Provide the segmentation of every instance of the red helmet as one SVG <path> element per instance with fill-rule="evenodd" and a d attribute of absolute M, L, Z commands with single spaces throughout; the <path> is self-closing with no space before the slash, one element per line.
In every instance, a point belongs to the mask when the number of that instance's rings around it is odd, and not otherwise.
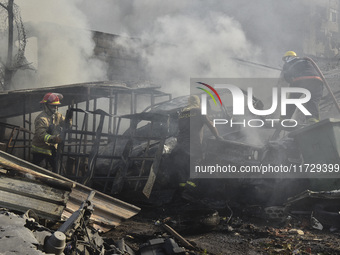
<path fill-rule="evenodd" d="M 62 104 L 59 102 L 61 101 L 63 97 L 62 94 L 56 93 L 47 93 L 43 98 L 43 100 L 39 102 L 42 103 L 53 105 L 58 105 Z"/>

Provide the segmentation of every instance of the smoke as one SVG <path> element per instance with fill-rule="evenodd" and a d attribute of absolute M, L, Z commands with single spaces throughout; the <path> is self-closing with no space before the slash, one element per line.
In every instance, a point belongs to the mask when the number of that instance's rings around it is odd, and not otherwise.
<path fill-rule="evenodd" d="M 242 78 L 265 77 L 278 77 L 280 72 L 239 62 L 234 59 L 237 58 L 279 67 L 283 53 L 289 49 L 294 49 L 294 41 L 297 46 L 300 41 L 298 36 L 290 31 L 290 27 L 300 27 L 299 18 L 293 18 L 294 24 L 289 25 L 291 17 L 301 17 L 299 12 L 284 3 L 278 4 L 273 1 L 263 0 L 252 2 L 242 0 L 232 1 L 169 1 L 164 2 L 151 0 L 147 1 L 123 1 L 113 4 L 108 1 L 102 1 L 100 6 L 89 1 L 86 5 L 78 6 L 85 12 L 90 9 L 93 16 L 106 18 L 89 21 L 93 29 L 122 35 L 118 43 L 132 53 L 138 52 L 143 60 L 143 66 L 150 80 L 160 85 L 162 91 L 170 92 L 175 97 L 190 94 L 190 78 Z M 262 99 L 264 92 L 271 91 L 271 87 L 258 86 L 255 93 Z M 127 38 L 138 38 L 138 40 L 131 40 Z M 288 37 L 286 32 L 290 32 Z M 131 77 L 136 74 L 131 73 Z M 111 11 L 112 15 L 108 15 Z"/>
<path fill-rule="evenodd" d="M 220 12 L 211 12 L 203 17 L 195 14 L 190 15 L 178 14 L 160 17 L 155 21 L 153 26 L 143 32 L 140 36 L 142 41 L 142 45 L 122 39 L 121 44 L 134 50 L 141 52 L 147 70 L 151 78 L 157 83 L 161 85 L 163 90 L 173 93 L 176 96 L 189 93 L 190 78 L 205 77 L 213 78 L 230 77 L 236 78 L 241 77 L 254 77 L 259 73 L 266 74 L 263 70 L 259 72 L 257 68 L 253 69 L 235 62 L 234 57 L 248 59 L 253 59 L 260 55 L 261 51 L 260 47 L 253 45 L 248 41 L 240 23 L 236 20 Z"/>
<path fill-rule="evenodd" d="M 151 52 L 145 52 L 145 57 L 153 76 L 158 76 L 159 81 L 165 81 L 168 86 L 179 89 L 185 87 L 188 83 L 190 77 L 242 77 L 242 75 L 250 75 L 250 73 L 239 68 L 230 57 L 249 58 L 251 55 L 256 56 L 259 52 L 259 48 L 254 47 L 248 42 L 240 24 L 235 20 L 221 13 L 212 12 L 203 18 L 195 15 L 191 16 L 177 15 L 179 16 L 166 16 L 158 19 L 152 30 L 148 33 L 143 33 L 143 38 L 157 38 L 158 41 L 154 43 Z"/>
<path fill-rule="evenodd" d="M 39 44 L 39 52 L 40 64 L 29 60 L 38 71 L 34 74 L 36 86 L 63 84 L 107 79 L 105 63 L 92 59 L 94 44 L 89 29 L 140 39 L 141 44 L 125 40 L 121 42 L 128 50 L 139 53 L 143 58 L 144 69 L 149 79 L 160 84 L 163 89 L 176 95 L 185 91 L 191 77 L 238 77 L 267 76 L 276 77 L 278 72 L 255 66 L 248 65 L 235 61 L 235 57 L 280 67 L 282 54 L 288 50 L 299 51 L 301 32 L 305 24 L 301 21 L 307 8 L 299 8 L 304 5 L 290 0 L 290 4 L 269 0 L 262 0 L 251 2 L 243 0 L 219 1 L 214 0 L 202 1 L 181 1 L 177 0 L 162 2 L 153 0 L 143 1 L 117 1 L 103 0 L 99 2 L 84 0 L 68 1 L 34 0 L 30 1 L 18 0 L 15 2 L 20 6 L 24 22 L 29 22 L 27 32 L 28 36 L 37 34 L 45 39 L 43 45 Z M 29 50 L 35 47 L 32 37 L 28 39 L 27 56 L 32 55 Z M 131 77 L 140 77 L 131 70 Z"/>
<path fill-rule="evenodd" d="M 218 1 L 214 0 L 202 1 L 181 1 L 177 0 L 162 2 L 153 0 L 143 1 L 122 1 L 113 3 L 107 0 L 102 0 L 100 5 L 91 1 L 87 1 L 78 7 L 87 14 L 90 9 L 92 14 L 88 16 L 91 29 L 142 39 L 141 45 L 124 40 L 120 43 L 132 51 L 140 52 L 144 59 L 144 65 L 150 79 L 159 83 L 164 90 L 178 95 L 179 91 L 186 92 L 190 77 L 277 77 L 279 72 L 235 61 L 235 57 L 251 61 L 271 65 L 278 68 L 282 65 L 281 56 L 288 50 L 293 50 L 302 54 L 301 43 L 304 30 L 306 26 L 305 14 L 311 10 L 304 3 L 290 0 L 284 2 L 269 0 L 250 1 L 242 0 Z"/>
<path fill-rule="evenodd" d="M 14 2 L 21 8 L 22 19 L 25 23 L 26 33 L 28 37 L 26 51 L 27 60 L 36 71 L 35 73 L 30 70 L 19 71 L 15 77 L 14 84 L 15 88 L 19 88 L 50 86 L 65 84 L 103 80 L 107 80 L 106 73 L 106 67 L 104 63 L 97 59 L 92 58 L 95 44 L 92 39 L 92 35 L 88 28 L 87 17 L 77 8 L 76 4 L 81 2 L 80 0 L 72 1 L 32 0 L 30 1 L 18 0 Z M 37 41 L 36 37 L 40 38 Z"/>

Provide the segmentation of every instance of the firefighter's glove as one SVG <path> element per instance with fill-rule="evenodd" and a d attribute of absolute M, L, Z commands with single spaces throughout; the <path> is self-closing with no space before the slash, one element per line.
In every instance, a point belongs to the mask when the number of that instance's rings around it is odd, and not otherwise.
<path fill-rule="evenodd" d="M 67 120 L 72 120 L 73 116 L 73 111 L 71 110 L 67 110 L 65 118 Z"/>
<path fill-rule="evenodd" d="M 55 132 L 56 126 L 53 124 L 52 124 L 48 127 L 47 132 L 49 134 L 53 134 Z"/>
<path fill-rule="evenodd" d="M 49 141 L 47 142 L 54 144 L 58 144 L 62 142 L 62 140 L 59 135 L 52 135 L 49 139 Z"/>

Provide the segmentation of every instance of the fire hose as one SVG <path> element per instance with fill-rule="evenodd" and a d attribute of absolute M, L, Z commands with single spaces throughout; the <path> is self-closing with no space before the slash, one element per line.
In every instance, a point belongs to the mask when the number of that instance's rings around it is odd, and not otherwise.
<path fill-rule="evenodd" d="M 332 92 L 331 88 L 327 82 L 323 74 L 319 68 L 316 64 L 312 59 L 308 57 L 304 57 L 305 60 L 310 61 L 315 68 L 319 74 L 328 91 L 331 96 L 334 103 L 336 107 L 340 114 L 340 107 L 333 92 Z M 249 61 L 237 58 L 233 58 L 233 59 L 238 61 L 247 63 L 272 69 L 276 70 L 281 71 L 281 69 L 262 64 Z"/>
<path fill-rule="evenodd" d="M 310 61 L 313 65 L 319 74 L 330 95 L 331 95 L 331 97 L 336 107 L 340 114 L 340 107 L 333 92 L 332 91 L 324 76 L 317 65 L 316 64 L 312 59 L 308 57 L 304 57 L 303 59 Z"/>
<path fill-rule="evenodd" d="M 336 107 L 340 114 L 340 107 L 333 92 L 332 92 L 331 88 L 325 78 L 323 74 L 319 68 L 316 64 L 312 59 L 308 57 L 306 57 L 302 58 L 310 62 L 311 62 L 315 69 L 316 69 L 328 91 L 332 98 L 333 102 L 334 103 Z M 276 130 L 273 135 L 271 139 L 276 139 L 279 135 L 281 131 L 281 129 L 276 129 Z"/>

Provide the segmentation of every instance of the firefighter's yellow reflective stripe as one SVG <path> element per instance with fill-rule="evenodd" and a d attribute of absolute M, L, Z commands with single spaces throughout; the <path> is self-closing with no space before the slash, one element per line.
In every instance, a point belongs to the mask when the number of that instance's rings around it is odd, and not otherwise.
<path fill-rule="evenodd" d="M 194 182 L 188 181 L 185 183 L 193 187 L 196 187 L 196 184 Z"/>
<path fill-rule="evenodd" d="M 197 187 L 197 186 L 194 182 L 188 181 L 185 183 L 179 183 L 180 188 L 181 187 L 184 187 L 188 185 L 189 186 L 193 187 Z"/>
<path fill-rule="evenodd" d="M 319 120 L 315 118 L 310 118 L 306 121 L 309 123 L 315 123 L 319 122 Z"/>
<path fill-rule="evenodd" d="M 32 145 L 32 152 L 35 152 L 45 154 L 51 156 L 52 156 L 52 151 L 48 149 L 39 148 L 39 147 Z"/>
<path fill-rule="evenodd" d="M 44 137 L 44 141 L 47 142 L 49 142 L 49 140 L 51 136 L 50 134 L 46 134 Z"/>

